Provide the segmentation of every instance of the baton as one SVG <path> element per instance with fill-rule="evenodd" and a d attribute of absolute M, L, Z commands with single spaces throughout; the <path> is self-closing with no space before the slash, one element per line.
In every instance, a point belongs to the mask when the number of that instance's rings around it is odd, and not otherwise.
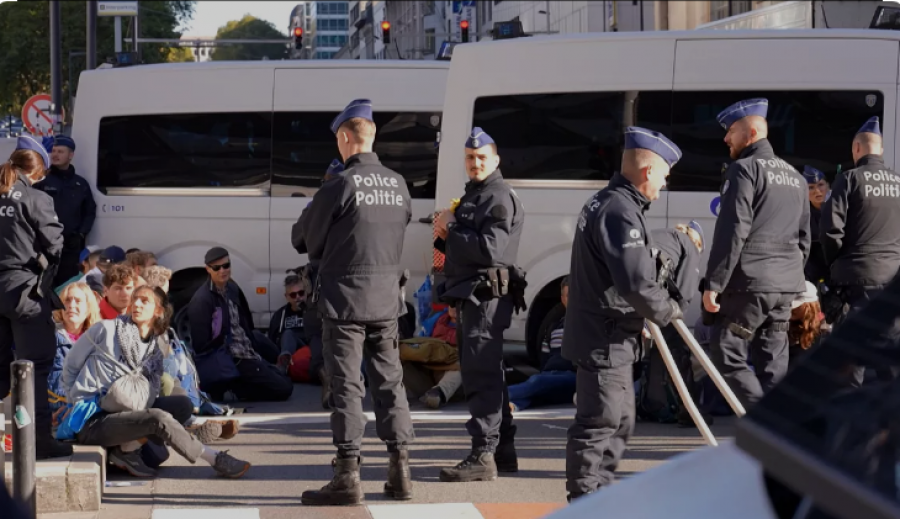
<path fill-rule="evenodd" d="M 743 406 L 709 358 L 681 319 L 677 319 L 672 323 L 686 343 L 694 356 L 698 359 L 703 368 L 713 381 L 728 403 L 731 408 L 738 417 L 744 416 L 746 412 Z"/>

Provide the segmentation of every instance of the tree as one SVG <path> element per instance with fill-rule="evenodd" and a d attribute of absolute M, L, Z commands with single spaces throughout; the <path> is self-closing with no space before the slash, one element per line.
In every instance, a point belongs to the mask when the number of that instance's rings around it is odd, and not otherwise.
<path fill-rule="evenodd" d="M 287 36 L 281 32 L 270 22 L 258 19 L 248 14 L 241 19 L 228 22 L 225 26 L 219 28 L 215 39 L 283 39 L 287 40 Z M 279 60 L 286 56 L 286 44 L 224 44 L 215 49 L 212 54 L 211 59 L 217 61 L 248 60 L 255 60 L 268 59 Z"/>
<path fill-rule="evenodd" d="M 170 63 L 177 63 L 194 62 L 195 59 L 189 47 L 173 47 L 169 49 L 167 60 Z"/>
<path fill-rule="evenodd" d="M 0 5 L 0 48 L 5 49 L 0 55 L 0 106 L 14 105 L 14 111 L 20 111 L 23 104 L 30 96 L 40 93 L 50 93 L 49 1 L 5 2 Z M 69 99 L 70 88 L 74 96 L 77 87 L 77 79 L 86 62 L 84 56 L 72 53 L 83 53 L 86 45 L 86 2 L 82 1 L 60 2 L 61 16 L 61 54 L 63 99 Z M 159 1 L 141 0 L 140 5 L 140 36 L 156 38 L 180 38 L 177 28 L 193 16 L 195 1 Z M 114 56 L 114 21 L 112 17 L 99 17 L 97 25 L 97 56 L 100 63 Z M 167 44 L 140 44 L 142 63 L 162 63 L 168 61 L 170 50 Z M 129 51 L 133 25 L 126 17 L 123 33 L 124 49 Z"/>

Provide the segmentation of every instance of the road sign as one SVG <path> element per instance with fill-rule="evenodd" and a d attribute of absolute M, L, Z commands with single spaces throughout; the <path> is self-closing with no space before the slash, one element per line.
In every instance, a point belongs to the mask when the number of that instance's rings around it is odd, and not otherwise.
<path fill-rule="evenodd" d="M 49 94 L 37 94 L 29 99 L 23 106 L 22 115 L 22 120 L 26 129 L 33 134 L 47 135 L 51 134 L 56 122 L 50 110 L 52 99 Z M 64 112 L 60 115 L 64 120 Z"/>
<path fill-rule="evenodd" d="M 138 1 L 98 1 L 98 7 L 97 16 L 138 16 Z"/>

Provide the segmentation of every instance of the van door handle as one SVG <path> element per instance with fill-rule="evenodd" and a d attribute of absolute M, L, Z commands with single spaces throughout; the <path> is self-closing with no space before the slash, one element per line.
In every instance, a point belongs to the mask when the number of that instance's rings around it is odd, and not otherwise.
<path fill-rule="evenodd" d="M 435 215 L 431 214 L 429 216 L 421 218 L 420 217 L 418 221 L 421 223 L 428 224 L 433 224 L 434 220 L 434 216 Z"/>

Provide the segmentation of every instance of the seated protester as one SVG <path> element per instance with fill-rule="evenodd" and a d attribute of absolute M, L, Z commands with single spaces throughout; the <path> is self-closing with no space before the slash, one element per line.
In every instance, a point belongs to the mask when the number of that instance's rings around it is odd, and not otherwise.
<path fill-rule="evenodd" d="M 103 294 L 103 274 L 112 266 L 116 264 L 123 263 L 126 259 L 126 254 L 119 246 L 109 246 L 101 252 L 95 267 L 85 275 L 84 281 L 98 294 Z"/>
<path fill-rule="evenodd" d="M 98 259 L 101 252 L 98 250 L 91 250 L 95 247 L 86 247 L 80 254 L 79 260 L 80 264 L 80 273 L 67 280 L 55 289 L 57 295 L 61 293 L 62 289 L 72 283 L 84 280 L 84 279 L 88 272 L 95 268 Z"/>
<path fill-rule="evenodd" d="M 126 313 L 136 286 L 137 277 L 131 267 L 124 264 L 116 264 L 109 267 L 103 274 L 103 296 L 99 301 L 100 314 L 103 319 L 113 319 Z"/>
<path fill-rule="evenodd" d="M 565 319 L 564 315 L 547 333 L 541 340 L 541 371 L 530 377 L 522 383 L 509 386 L 508 390 L 511 409 L 517 411 L 540 405 L 555 405 L 568 403 L 572 399 L 576 389 L 576 377 L 575 366 L 561 356 L 561 348 Z M 561 301 L 565 309 L 568 302 L 569 280 L 567 275 L 561 282 Z"/>
<path fill-rule="evenodd" d="M 240 400 L 263 401 L 286 401 L 293 392 L 293 382 L 275 367 L 280 351 L 267 337 L 253 327 L 252 315 L 245 297 L 238 285 L 231 278 L 231 264 L 228 251 L 220 247 L 214 247 L 206 253 L 205 262 L 209 280 L 198 288 L 188 306 L 192 345 L 198 370 L 201 374 L 201 388 L 220 401 L 226 391 L 232 391 Z M 205 364 L 218 366 L 221 358 L 215 353 L 221 349 L 232 359 L 239 373 L 239 377 L 219 380 L 205 378 Z"/>
<path fill-rule="evenodd" d="M 192 405 L 188 397 L 182 395 L 159 397 L 164 358 L 169 347 L 161 338 L 169 328 L 169 314 L 167 297 L 161 290 L 145 286 L 137 289 L 133 295 L 130 314 L 96 324 L 80 337 L 67 356 L 62 379 L 71 404 L 92 401 L 100 406 L 89 417 L 83 418 L 80 413 L 69 412 L 65 419 L 81 444 L 109 447 L 109 459 L 111 463 L 137 477 L 154 477 L 155 471 L 146 465 L 140 454 L 141 440 L 157 438 L 193 464 L 200 459 L 205 461 L 222 477 L 239 478 L 249 470 L 250 464 L 204 446 L 184 429 L 183 423 L 190 418 Z M 149 389 L 149 401 L 137 403 L 144 389 Z M 138 370 L 138 377 L 132 377 L 133 370 Z"/>
<path fill-rule="evenodd" d="M 172 275 L 172 271 L 164 266 L 155 265 L 146 268 L 143 272 L 143 278 L 148 286 L 155 288 L 158 287 L 168 294 L 169 288 L 169 284 Z"/>
<path fill-rule="evenodd" d="M 434 341 L 427 341 L 420 337 L 401 340 L 400 354 L 403 371 L 403 382 L 409 398 L 417 398 L 429 408 L 437 409 L 447 404 L 457 393 L 462 384 L 457 347 L 457 318 L 456 309 L 451 306 L 437 319 L 430 337 Z"/>
<path fill-rule="evenodd" d="M 55 359 L 48 378 L 48 388 L 54 429 L 58 426 L 59 410 L 65 408 L 66 400 L 66 392 L 62 382 L 63 367 L 67 356 L 73 344 L 92 326 L 101 320 L 97 299 L 93 291 L 83 281 L 67 284 L 60 294 L 60 299 L 65 308 L 53 311 L 53 318 L 57 326 L 56 337 L 57 342 Z"/>
<path fill-rule="evenodd" d="M 138 250 L 130 253 L 126 253 L 126 259 L 125 263 L 132 267 L 138 277 L 144 278 L 143 273 L 146 268 L 157 265 L 157 260 L 155 256 L 152 252 Z"/>
<path fill-rule="evenodd" d="M 267 335 L 272 343 L 280 345 L 280 353 L 277 364 L 278 368 L 286 373 L 291 361 L 292 356 L 301 346 L 308 345 L 304 332 L 304 315 L 307 311 L 306 298 L 301 279 L 295 272 L 285 278 L 284 283 L 286 304 L 274 313 L 269 326 Z"/>
<path fill-rule="evenodd" d="M 825 322 L 820 306 L 816 286 L 812 283 L 806 280 L 806 290 L 793 301 L 788 333 L 789 345 L 789 369 L 793 367 L 797 362 L 818 340 L 821 334 L 826 331 L 828 326 Z"/>

